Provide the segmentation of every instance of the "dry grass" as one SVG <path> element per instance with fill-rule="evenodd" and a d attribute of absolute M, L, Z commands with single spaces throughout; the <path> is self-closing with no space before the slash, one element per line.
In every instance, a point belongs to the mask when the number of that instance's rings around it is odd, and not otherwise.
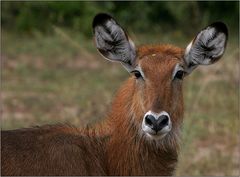
<path fill-rule="evenodd" d="M 119 65 L 109 63 L 96 54 L 95 49 L 91 48 L 92 43 L 79 36 L 74 37 L 56 28 L 56 35 L 50 36 L 43 36 L 37 33 L 32 38 L 15 36 L 14 34 L 3 32 L 2 39 L 2 47 L 1 60 L 3 60 L 2 75 L 2 98 L 3 102 L 2 113 L 2 129 L 12 129 L 59 122 L 67 122 L 79 126 L 100 121 L 104 116 L 110 107 L 111 101 L 117 89 L 126 78 L 128 74 Z M 235 44 L 230 39 L 230 44 L 224 58 L 218 63 L 212 66 L 198 68 L 185 82 L 185 115 L 180 160 L 176 173 L 178 175 L 232 175 L 239 176 L 239 148 L 240 144 L 239 139 L 238 95 L 239 83 L 239 51 Z M 76 41 L 82 41 L 77 44 Z"/>

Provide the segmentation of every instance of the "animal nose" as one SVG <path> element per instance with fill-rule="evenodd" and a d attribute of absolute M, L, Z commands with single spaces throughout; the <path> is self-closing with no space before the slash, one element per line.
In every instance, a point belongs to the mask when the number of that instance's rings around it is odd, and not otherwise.
<path fill-rule="evenodd" d="M 169 117 L 166 115 L 162 115 L 156 118 L 152 115 L 147 115 L 145 118 L 145 125 L 146 125 L 152 129 L 152 130 L 156 131 L 156 133 L 161 130 L 166 126 L 169 124 Z"/>

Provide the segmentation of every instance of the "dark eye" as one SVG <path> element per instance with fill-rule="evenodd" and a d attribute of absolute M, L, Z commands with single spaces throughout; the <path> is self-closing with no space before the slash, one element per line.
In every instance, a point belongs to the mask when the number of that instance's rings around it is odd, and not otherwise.
<path fill-rule="evenodd" d="M 177 72 L 174 77 L 174 78 L 182 80 L 184 78 L 185 72 L 186 71 L 181 70 L 177 71 Z"/>
<path fill-rule="evenodd" d="M 139 71 L 135 70 L 131 72 L 135 75 L 136 79 L 138 79 L 142 77 L 141 73 Z"/>

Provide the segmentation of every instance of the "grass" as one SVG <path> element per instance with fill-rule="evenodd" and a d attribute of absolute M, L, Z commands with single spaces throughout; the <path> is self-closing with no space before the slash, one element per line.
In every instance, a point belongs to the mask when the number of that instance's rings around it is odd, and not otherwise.
<path fill-rule="evenodd" d="M 2 31 L 2 49 L 1 58 L 3 66 L 2 69 L 2 94 L 3 106 L 2 129 L 12 129 L 59 122 L 67 122 L 76 126 L 80 126 L 101 121 L 110 107 L 111 101 L 115 93 L 123 81 L 127 78 L 128 74 L 120 65 L 107 62 L 101 58 L 93 47 L 92 41 L 86 39 L 80 35 L 54 27 L 56 34 L 43 36 L 41 33 L 35 32 L 30 36 L 19 36 L 10 32 Z M 182 141 L 180 159 L 176 173 L 178 175 L 232 175 L 239 176 L 239 161 L 240 157 L 239 152 L 239 122 L 238 111 L 239 58 L 238 44 L 231 38 L 229 42 L 228 48 L 222 60 L 216 64 L 211 66 L 198 68 L 192 75 L 187 78 L 184 84 L 185 112 L 185 117 L 182 132 Z M 163 42 L 171 42 L 183 46 L 191 39 L 186 39 L 174 33 L 171 37 L 167 35 L 163 38 Z M 141 36 L 136 43 L 142 43 L 152 41 L 156 42 L 157 36 Z M 132 40 L 137 40 L 136 35 Z"/>

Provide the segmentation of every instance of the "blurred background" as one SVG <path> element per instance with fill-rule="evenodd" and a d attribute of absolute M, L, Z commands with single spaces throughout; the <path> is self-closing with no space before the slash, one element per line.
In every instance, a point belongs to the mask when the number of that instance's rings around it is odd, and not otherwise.
<path fill-rule="evenodd" d="M 147 43 L 151 44 L 170 43 L 185 48 L 200 29 L 215 21 L 222 21 L 226 23 L 229 29 L 229 39 L 227 49 L 222 59 L 214 65 L 206 67 L 199 67 L 186 79 L 184 85 L 185 115 L 180 157 L 176 175 L 194 176 L 193 175 L 239 176 L 239 161 L 240 157 L 239 150 L 239 104 L 238 100 L 239 92 L 239 1 L 206 2 L 112 2 L 108 1 L 100 2 L 1 2 L 1 60 L 2 86 L 1 90 L 2 106 L 1 129 L 13 129 L 53 123 L 69 123 L 79 127 L 96 123 L 102 120 L 111 107 L 111 101 L 122 82 L 128 77 L 128 73 L 118 64 L 106 61 L 98 54 L 93 44 L 91 24 L 94 16 L 99 12 L 106 12 L 113 15 L 128 32 L 134 42 L 138 45 Z"/>

